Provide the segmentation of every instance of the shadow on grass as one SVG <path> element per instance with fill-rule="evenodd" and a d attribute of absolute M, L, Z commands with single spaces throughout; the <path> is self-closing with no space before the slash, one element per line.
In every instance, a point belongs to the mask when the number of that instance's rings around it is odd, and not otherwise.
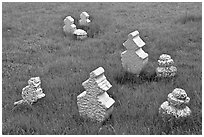
<path fill-rule="evenodd" d="M 157 81 L 162 80 L 156 76 L 156 72 L 149 73 L 145 71 L 143 71 L 138 75 L 128 72 L 124 71 L 126 72 L 123 72 L 119 74 L 115 77 L 116 82 L 119 84 L 125 84 L 129 83 L 136 84 L 142 84 L 146 82 L 159 82 Z"/>

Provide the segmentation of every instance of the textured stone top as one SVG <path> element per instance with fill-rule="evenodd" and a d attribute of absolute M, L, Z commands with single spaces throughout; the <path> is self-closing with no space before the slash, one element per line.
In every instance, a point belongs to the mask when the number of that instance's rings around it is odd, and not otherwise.
<path fill-rule="evenodd" d="M 28 85 L 32 87 L 39 88 L 40 88 L 41 82 L 40 77 L 33 77 L 28 80 Z"/>
<path fill-rule="evenodd" d="M 135 50 L 144 46 L 145 44 L 143 40 L 139 37 L 139 32 L 137 31 L 135 31 L 131 33 L 128 35 L 128 40 L 126 40 L 123 44 L 123 46 L 125 46 L 127 50 Z"/>
<path fill-rule="evenodd" d="M 169 93 L 168 96 L 168 100 L 170 103 L 172 105 L 177 106 L 175 105 L 180 105 L 189 103 L 190 99 L 187 95 L 185 91 L 186 90 L 184 90 L 180 88 L 176 88 L 171 92 L 173 93 Z"/>
<path fill-rule="evenodd" d="M 66 25 L 70 25 L 74 23 L 74 19 L 70 16 L 67 16 L 64 20 L 64 24 Z"/>
<path fill-rule="evenodd" d="M 89 14 L 87 12 L 83 12 L 80 14 L 80 18 L 83 19 L 88 19 L 89 18 Z"/>
<path fill-rule="evenodd" d="M 110 89 L 112 86 L 107 80 L 104 74 L 105 71 L 104 70 L 102 67 L 100 67 L 90 73 L 90 78 L 82 83 L 82 85 L 85 89 L 93 87 L 95 88 L 99 88 L 103 91 L 98 90 L 101 92 L 97 94 L 99 94 L 104 92 Z"/>

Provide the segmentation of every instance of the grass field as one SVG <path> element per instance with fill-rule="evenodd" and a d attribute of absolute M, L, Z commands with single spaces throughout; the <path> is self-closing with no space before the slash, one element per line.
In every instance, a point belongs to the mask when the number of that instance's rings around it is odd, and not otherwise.
<path fill-rule="evenodd" d="M 143 134 L 202 134 L 202 11 L 202 3 L 2 3 L 2 134 L 98 134 L 99 126 L 95 123 L 88 121 L 83 121 L 79 116 L 77 108 L 76 99 L 77 95 L 84 91 L 81 83 L 87 79 L 91 71 L 101 66 L 105 69 L 105 74 L 108 80 L 113 86 L 108 92 L 116 101 L 113 113 L 113 126 L 115 130 L 115 134 L 122 135 L 134 134 L 138 135 Z M 192 114 L 184 125 L 174 126 L 163 126 L 158 113 L 159 106 L 167 99 L 167 95 L 176 87 L 185 89 L 191 100 L 188 106 L 192 109 Z M 149 63 L 143 72 L 144 78 L 138 78 L 131 74 L 128 74 L 123 70 L 120 59 L 120 53 L 126 49 L 121 44 L 127 39 L 127 35 L 134 30 L 139 30 L 141 38 L 145 41 L 144 51 L 149 54 Z M 63 19 L 70 14 L 77 21 L 81 12 L 86 11 L 90 14 L 92 21 L 92 25 L 89 30 L 89 38 L 83 41 L 77 41 L 70 37 L 66 37 L 62 31 L 63 23 Z M 33 104 L 32 107 L 22 105 L 14 108 L 13 103 L 21 98 L 21 94 L 22 88 L 26 86 L 29 77 L 40 76 L 42 83 L 42 88 L 46 97 Z M 150 78 L 157 66 L 157 60 L 162 53 L 167 53 L 171 55 L 174 60 L 178 70 L 177 76 L 172 79 L 156 81 Z M 104 134 L 109 134 L 109 130 L 104 128 Z"/>

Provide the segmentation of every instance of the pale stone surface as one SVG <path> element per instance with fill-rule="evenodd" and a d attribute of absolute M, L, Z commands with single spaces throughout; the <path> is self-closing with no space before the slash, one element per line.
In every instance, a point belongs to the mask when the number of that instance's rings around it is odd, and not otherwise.
<path fill-rule="evenodd" d="M 90 22 L 91 22 L 89 18 L 89 14 L 86 12 L 82 12 L 80 15 L 80 17 L 79 24 L 83 26 L 88 26 Z"/>
<path fill-rule="evenodd" d="M 66 34 L 73 34 L 77 29 L 76 30 L 76 25 L 74 24 L 70 25 L 65 25 L 63 26 L 63 30 L 65 33 Z"/>
<path fill-rule="evenodd" d="M 185 90 L 179 88 L 175 88 L 172 93 L 169 93 L 168 96 L 168 100 L 161 104 L 161 105 L 159 109 L 159 113 L 164 117 L 168 116 L 168 115 L 172 116 L 176 118 L 186 117 L 190 115 L 191 114 L 191 110 L 190 109 L 187 105 L 189 103 L 190 99 L 187 95 L 185 91 Z"/>
<path fill-rule="evenodd" d="M 121 53 L 121 59 L 123 68 L 127 71 L 135 74 L 139 74 L 143 68 L 148 62 L 148 54 L 143 51 L 142 48 L 145 44 L 141 38 L 139 37 L 139 33 L 138 31 L 134 31 L 128 35 L 128 40 L 123 43 L 123 46 L 126 47 L 127 50 Z"/>
<path fill-rule="evenodd" d="M 82 40 L 86 38 L 87 38 L 87 32 L 81 29 L 77 29 L 72 33 L 78 38 L 76 39 Z"/>
<path fill-rule="evenodd" d="M 25 102 L 29 104 L 33 104 L 32 103 L 37 101 L 39 99 L 45 96 L 45 95 L 42 90 L 41 86 L 41 82 L 40 77 L 32 77 L 34 78 L 30 78 L 28 81 L 28 86 L 24 87 L 22 90 L 22 97 L 23 99 L 14 103 L 14 105 L 20 104 Z"/>
<path fill-rule="evenodd" d="M 174 65 L 174 62 L 172 58 L 171 60 L 171 56 L 167 54 L 163 54 L 159 57 L 158 64 L 159 65 L 156 69 L 156 72 L 158 77 L 172 77 L 176 75 L 177 69 Z"/>
<path fill-rule="evenodd" d="M 64 20 L 64 24 L 66 25 L 70 25 L 69 26 L 73 24 L 74 24 L 74 20 L 71 16 L 67 16 Z"/>
<path fill-rule="evenodd" d="M 81 116 L 90 118 L 95 121 L 101 122 L 105 120 L 112 112 L 113 108 L 113 105 L 115 101 L 111 98 L 109 96 L 106 92 L 108 90 L 113 86 L 107 81 L 107 80 L 104 74 L 104 69 L 101 67 L 98 68 L 90 73 L 90 78 L 82 83 L 82 86 L 87 90 L 78 95 L 77 97 L 77 101 L 79 112 L 79 113 Z"/>

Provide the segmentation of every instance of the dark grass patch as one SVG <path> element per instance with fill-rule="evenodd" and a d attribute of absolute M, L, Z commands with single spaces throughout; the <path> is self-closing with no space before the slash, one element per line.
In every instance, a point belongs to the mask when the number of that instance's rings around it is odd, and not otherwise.
<path fill-rule="evenodd" d="M 180 22 L 182 24 L 187 24 L 189 22 L 201 22 L 202 20 L 202 16 L 200 15 L 187 15 L 186 13 L 186 15 L 179 18 L 175 23 L 179 23 Z"/>

